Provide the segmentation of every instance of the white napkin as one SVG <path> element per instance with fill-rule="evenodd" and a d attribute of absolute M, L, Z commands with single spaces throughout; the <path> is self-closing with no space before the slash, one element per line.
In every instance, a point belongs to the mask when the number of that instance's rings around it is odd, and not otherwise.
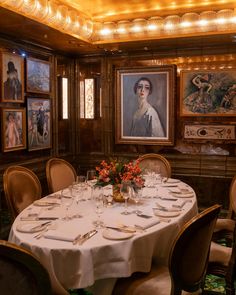
<path fill-rule="evenodd" d="M 51 230 L 47 231 L 44 235 L 44 237 L 50 239 L 54 239 L 59 240 L 72 242 L 78 235 L 79 234 L 78 229 L 76 231 L 74 230 L 67 229 L 66 231 L 62 229 L 57 229 L 59 230 Z"/>
<path fill-rule="evenodd" d="M 192 200 L 185 200 L 183 201 L 179 204 L 172 204 L 172 207 L 177 208 L 183 208 L 184 205 L 189 202 L 192 202 Z"/>
<path fill-rule="evenodd" d="M 51 219 L 49 218 L 60 218 L 58 217 L 62 216 L 62 210 L 59 206 L 59 208 L 57 207 L 55 208 L 54 208 L 51 210 L 43 210 L 39 213 L 38 217 L 41 218 L 47 219 L 47 218 Z"/>
<path fill-rule="evenodd" d="M 71 220 L 73 221 L 70 221 L 58 223 L 57 229 L 53 230 L 48 230 L 44 235 L 45 238 L 59 240 L 72 242 L 80 233 L 82 235 L 89 231 L 93 229 L 92 227 L 84 229 L 80 228 L 78 228 L 78 224 L 76 220 Z"/>
<path fill-rule="evenodd" d="M 141 222 L 141 220 L 137 223 L 133 226 L 135 226 L 144 230 L 149 228 L 160 223 L 160 220 L 156 219 L 151 219 L 153 220 L 148 219 L 150 220 L 142 220 Z"/>
<path fill-rule="evenodd" d="M 144 187 L 142 192 L 142 196 L 145 198 L 145 197 L 148 198 L 152 198 L 157 192 L 155 188 Z"/>

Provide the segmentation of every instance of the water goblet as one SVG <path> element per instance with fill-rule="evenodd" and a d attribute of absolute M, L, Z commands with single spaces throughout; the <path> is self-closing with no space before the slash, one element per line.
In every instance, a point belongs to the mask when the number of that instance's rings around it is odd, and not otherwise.
<path fill-rule="evenodd" d="M 79 191 L 81 195 L 81 201 L 86 201 L 86 199 L 84 195 L 84 193 L 86 189 L 86 177 L 83 175 L 78 175 L 76 180 L 77 180 Z"/>
<path fill-rule="evenodd" d="M 130 181 L 122 181 L 121 184 L 120 188 L 120 192 L 123 197 L 125 200 L 125 211 L 121 213 L 127 215 L 129 214 L 128 210 L 128 206 L 127 202 L 129 197 L 130 197 L 131 191 L 131 185 Z"/>
<path fill-rule="evenodd" d="M 68 220 L 70 219 L 68 214 L 69 208 L 72 204 L 73 203 L 72 190 L 72 186 L 69 186 L 69 196 L 68 193 L 68 189 L 61 190 L 61 203 L 66 209 L 66 214 L 64 218 L 64 220 Z"/>
<path fill-rule="evenodd" d="M 95 186 L 93 187 L 92 188 L 92 201 L 97 218 L 93 223 L 97 228 L 101 228 L 103 227 L 103 223 L 101 220 L 101 214 L 103 213 L 104 207 L 104 202 L 103 198 L 104 198 L 103 192 L 103 188 L 100 186 Z"/>
<path fill-rule="evenodd" d="M 87 172 L 86 181 L 90 186 L 90 183 L 96 183 L 96 170 L 88 170 Z"/>
<path fill-rule="evenodd" d="M 135 203 L 136 207 L 135 211 L 133 211 L 137 214 L 141 213 L 140 212 L 140 210 L 138 210 L 138 207 L 140 203 L 140 201 L 142 197 L 142 189 L 143 189 L 141 185 L 135 185 L 133 189 L 133 193 L 132 197 Z"/>

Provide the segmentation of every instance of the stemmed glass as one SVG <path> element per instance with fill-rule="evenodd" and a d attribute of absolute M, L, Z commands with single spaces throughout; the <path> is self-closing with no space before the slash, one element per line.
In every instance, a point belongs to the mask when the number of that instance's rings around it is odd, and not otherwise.
<path fill-rule="evenodd" d="M 92 223 L 96 226 L 95 227 L 99 228 L 103 227 L 103 223 L 101 220 L 101 214 L 102 214 L 104 209 L 103 198 L 104 198 L 103 193 L 103 188 L 100 186 L 93 186 L 92 189 L 92 200 L 95 211 L 95 212 L 97 215 L 97 220 Z"/>
<path fill-rule="evenodd" d="M 133 189 L 133 193 L 132 197 L 136 205 L 136 208 L 135 213 L 137 214 L 141 213 L 140 212 L 137 207 L 138 207 L 139 203 L 140 205 L 140 200 L 142 196 L 142 186 L 140 185 L 135 185 Z"/>
<path fill-rule="evenodd" d="M 86 197 L 85 199 L 84 195 L 86 188 L 86 177 L 83 175 L 78 175 L 76 181 L 77 179 L 77 183 L 79 194 L 81 195 L 81 199 L 79 200 L 83 201 L 86 201 Z"/>
<path fill-rule="evenodd" d="M 68 186 L 70 187 L 67 189 L 61 190 L 61 201 L 62 205 L 66 208 L 66 214 L 64 218 L 64 220 L 68 220 L 70 219 L 68 214 L 69 208 L 72 204 L 73 203 L 72 190 L 72 186 Z M 69 196 L 67 192 L 68 191 L 69 188 Z"/>
<path fill-rule="evenodd" d="M 92 180 L 95 182 L 96 180 L 96 170 L 88 170 L 87 173 L 86 181 L 88 182 Z"/>
<path fill-rule="evenodd" d="M 121 214 L 125 214 L 125 215 L 129 214 L 128 210 L 127 209 L 128 204 L 127 203 L 129 196 L 130 198 L 131 190 L 131 182 L 129 181 L 122 181 L 121 184 L 120 188 L 120 192 L 123 197 L 125 200 L 125 211 Z"/>

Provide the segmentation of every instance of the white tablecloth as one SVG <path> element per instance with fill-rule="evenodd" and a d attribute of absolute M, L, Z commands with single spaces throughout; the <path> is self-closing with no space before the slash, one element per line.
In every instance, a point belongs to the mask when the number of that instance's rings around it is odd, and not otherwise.
<path fill-rule="evenodd" d="M 181 195 L 176 194 L 177 201 L 172 201 L 153 198 L 149 198 L 150 195 L 163 197 L 174 196 L 170 191 L 182 188 L 192 190 L 180 181 L 177 187 L 165 187 L 159 186 L 158 190 L 153 188 L 145 188 L 142 201 L 138 208 L 143 213 L 154 216 L 150 219 L 141 218 L 135 214 L 125 215 L 121 214 L 124 210 L 124 203 L 116 203 L 110 208 L 105 208 L 101 217 L 106 225 L 118 225 L 122 224 L 129 225 L 144 225 L 151 221 L 160 219 L 160 223 L 149 228 L 145 232 L 136 232 L 132 238 L 120 240 L 110 240 L 103 237 L 103 229 L 99 229 L 98 233 L 91 238 L 82 245 L 74 245 L 70 242 L 66 241 L 51 239 L 43 237 L 39 239 L 34 238 L 35 233 L 24 233 L 16 230 L 22 223 L 26 223 L 31 221 L 23 221 L 22 218 L 30 216 L 38 210 L 39 216 L 45 216 L 49 214 L 60 217 L 65 213 L 65 209 L 59 206 L 51 210 L 47 210 L 48 207 L 41 207 L 33 205 L 23 211 L 16 219 L 11 229 L 9 237 L 9 241 L 17 244 L 32 251 L 40 260 L 49 272 L 53 286 L 54 291 L 58 294 L 66 294 L 68 289 L 86 288 L 90 286 L 95 294 L 106 295 L 110 293 L 116 278 L 129 276 L 136 271 L 148 272 L 151 266 L 152 260 L 156 259 L 160 262 L 167 264 L 169 252 L 173 241 L 183 224 L 197 213 L 197 206 L 196 197 L 194 193 L 192 198 L 181 198 Z M 80 218 L 75 218 L 69 221 L 64 221 L 60 219 L 53 221 L 54 225 L 50 231 L 68 228 L 68 232 L 75 235 L 80 233 L 82 234 L 93 228 L 93 222 L 96 218 L 94 211 L 94 207 L 91 200 L 81 201 L 77 204 L 73 203 L 72 207 L 69 212 L 70 216 L 78 212 L 84 217 Z M 181 205 L 184 200 L 190 200 L 183 207 L 179 216 L 171 217 L 169 223 L 164 221 L 159 217 L 153 215 L 153 207 L 157 206 L 156 202 L 164 206 Z M 137 205 L 130 202 L 128 205 L 128 211 L 134 211 Z"/>

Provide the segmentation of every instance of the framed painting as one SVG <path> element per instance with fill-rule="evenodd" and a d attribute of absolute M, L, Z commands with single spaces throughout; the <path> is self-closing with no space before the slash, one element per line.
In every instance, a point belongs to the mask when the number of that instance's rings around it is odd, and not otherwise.
<path fill-rule="evenodd" d="M 121 144 L 171 145 L 175 144 L 174 143 L 174 100 L 176 80 L 176 68 L 173 64 L 168 66 L 152 67 L 122 68 L 116 69 L 116 117 L 115 121 L 116 127 L 116 143 Z"/>
<path fill-rule="evenodd" d="M 9 53 L 4 53 L 4 51 L 1 55 L 1 75 L 2 79 L 1 84 L 1 101 L 4 102 L 10 102 L 23 103 L 24 101 L 24 58 L 18 55 Z"/>
<path fill-rule="evenodd" d="M 40 60 L 38 59 L 31 58 L 27 58 L 26 63 L 26 82 L 27 92 L 29 92 L 49 94 L 51 90 L 50 64 L 49 62 Z"/>
<path fill-rule="evenodd" d="M 27 98 L 27 116 L 28 150 L 31 151 L 35 150 L 51 148 L 51 108 L 50 99 L 38 98 Z"/>
<path fill-rule="evenodd" d="M 190 71 L 181 71 L 180 76 L 180 116 L 236 116 L 236 69 L 225 69 L 223 70 L 212 70 Z"/>
<path fill-rule="evenodd" d="M 184 139 L 187 140 L 196 140 L 207 141 L 212 140 L 221 141 L 224 143 L 228 142 L 229 143 L 235 142 L 235 125 L 227 124 L 228 125 L 224 124 L 219 125 L 215 124 L 185 124 L 184 129 Z"/>
<path fill-rule="evenodd" d="M 2 108 L 2 119 L 2 151 L 5 152 L 24 149 L 26 148 L 26 115 L 25 108 Z"/>

